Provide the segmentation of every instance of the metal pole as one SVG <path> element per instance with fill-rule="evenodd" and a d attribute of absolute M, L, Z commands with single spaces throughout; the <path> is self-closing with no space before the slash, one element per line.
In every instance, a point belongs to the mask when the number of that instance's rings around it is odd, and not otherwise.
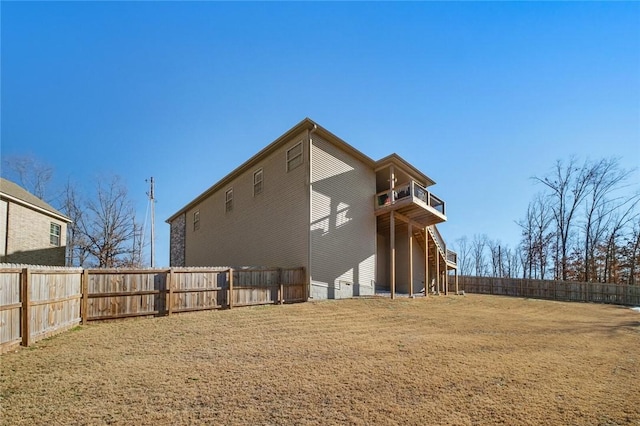
<path fill-rule="evenodd" d="M 150 188 L 149 197 L 151 205 L 150 207 L 151 215 L 151 248 L 150 252 L 151 262 L 152 269 L 155 265 L 155 217 L 154 206 L 155 202 L 154 189 L 154 179 L 152 176 L 150 179 Z"/>

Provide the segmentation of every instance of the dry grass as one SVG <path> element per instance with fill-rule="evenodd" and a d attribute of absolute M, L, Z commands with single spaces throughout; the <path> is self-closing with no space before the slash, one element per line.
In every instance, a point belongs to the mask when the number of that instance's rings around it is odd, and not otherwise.
<path fill-rule="evenodd" d="M 369 299 L 336 301 L 194 313 L 167 317 L 92 324 L 1 357 L 0 399 L 2 424 L 461 424 L 582 424 L 589 425 L 640 424 L 640 315 L 627 308 L 586 304 L 574 304 L 488 296 L 468 295 L 409 300 Z"/>

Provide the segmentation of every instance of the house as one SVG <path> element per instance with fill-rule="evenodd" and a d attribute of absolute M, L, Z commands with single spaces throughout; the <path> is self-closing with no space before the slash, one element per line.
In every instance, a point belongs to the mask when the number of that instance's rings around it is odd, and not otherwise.
<path fill-rule="evenodd" d="M 64 266 L 65 262 L 66 235 L 67 225 L 71 220 L 47 203 L 11 181 L 0 177 L 0 262 L 7 263 Z"/>
<path fill-rule="evenodd" d="M 445 202 L 429 191 L 434 181 L 395 153 L 375 161 L 308 118 L 303 120 L 167 219 L 170 226 L 170 266 L 250 265 L 255 266 L 306 267 L 309 298 L 318 299 L 372 295 L 379 292 L 418 294 L 424 287 L 447 290 L 448 271 L 454 271 L 457 280 L 456 254 L 448 250 L 435 225 L 446 221 Z"/>

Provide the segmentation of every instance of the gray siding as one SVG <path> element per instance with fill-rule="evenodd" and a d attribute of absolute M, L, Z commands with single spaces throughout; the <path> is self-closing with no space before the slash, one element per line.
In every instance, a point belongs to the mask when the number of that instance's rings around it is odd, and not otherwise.
<path fill-rule="evenodd" d="M 186 227 L 185 266 L 253 266 L 308 267 L 308 231 L 309 209 L 308 178 L 308 143 L 305 131 L 292 138 L 250 170 L 245 172 L 186 212 Z M 286 172 L 286 151 L 302 140 L 304 163 L 290 172 Z M 263 191 L 255 197 L 253 191 L 253 173 L 261 167 L 263 171 Z M 225 211 L 225 192 L 233 187 L 233 211 Z M 193 215 L 195 211 L 200 211 L 200 226 L 197 231 L 193 226 Z"/>
<path fill-rule="evenodd" d="M 316 299 L 337 298 L 374 294 L 376 235 L 376 222 L 374 214 L 375 174 L 371 168 L 320 137 L 313 135 L 311 157 L 311 194 L 312 206 L 310 230 L 311 236 L 311 260 L 310 264 L 311 286 L 311 296 Z"/>

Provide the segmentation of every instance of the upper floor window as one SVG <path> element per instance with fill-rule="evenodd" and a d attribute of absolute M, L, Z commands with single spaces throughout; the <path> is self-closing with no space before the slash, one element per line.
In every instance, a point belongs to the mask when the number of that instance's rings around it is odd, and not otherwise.
<path fill-rule="evenodd" d="M 258 194 L 262 193 L 263 189 L 263 169 L 258 169 L 260 170 L 255 171 L 253 177 L 253 188 L 254 196 L 258 195 Z"/>
<path fill-rule="evenodd" d="M 50 225 L 50 244 L 54 246 L 60 246 L 61 229 L 61 225 L 51 222 Z"/>
<path fill-rule="evenodd" d="M 200 213 L 199 211 L 195 211 L 193 214 L 193 230 L 196 231 L 200 229 Z"/>
<path fill-rule="evenodd" d="M 301 141 L 291 148 L 287 150 L 286 155 L 286 162 L 287 172 L 292 170 L 299 166 L 303 163 L 303 146 Z"/>
<path fill-rule="evenodd" d="M 233 207 L 233 188 L 230 189 L 225 192 L 225 211 L 228 212 L 232 211 Z"/>

